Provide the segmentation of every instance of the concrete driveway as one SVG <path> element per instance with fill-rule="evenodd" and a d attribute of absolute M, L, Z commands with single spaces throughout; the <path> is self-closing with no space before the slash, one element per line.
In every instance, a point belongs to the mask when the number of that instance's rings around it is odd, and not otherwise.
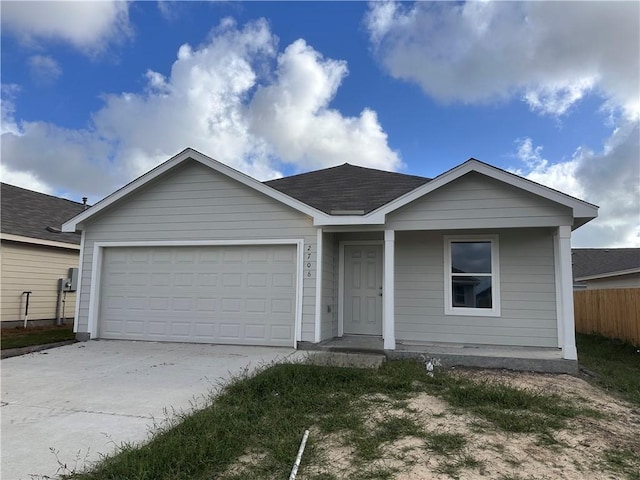
<path fill-rule="evenodd" d="M 286 348 L 250 347 L 190 344 L 112 341 L 90 341 L 1 360 L 1 479 L 6 480 L 30 479 L 36 476 L 53 476 L 61 472 L 59 461 L 73 469 L 111 453 L 124 442 L 143 442 L 155 424 L 162 423 L 168 412 L 189 410 L 204 403 L 210 393 L 231 376 L 271 362 L 301 358 L 303 353 Z"/>

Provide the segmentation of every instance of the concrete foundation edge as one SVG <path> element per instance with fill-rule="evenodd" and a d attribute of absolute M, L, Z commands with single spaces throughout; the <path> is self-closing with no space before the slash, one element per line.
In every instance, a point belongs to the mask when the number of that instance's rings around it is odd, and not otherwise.
<path fill-rule="evenodd" d="M 89 332 L 77 332 L 75 336 L 76 336 L 76 340 L 82 342 L 89 341 L 91 337 Z"/>
<path fill-rule="evenodd" d="M 504 357 L 494 357 L 465 355 L 437 354 L 431 355 L 427 352 L 423 353 L 413 352 L 404 352 L 387 350 L 385 353 L 389 359 L 409 359 L 420 360 L 424 357 L 429 358 L 434 358 L 440 361 L 441 365 L 446 368 L 458 366 L 463 367 L 495 369 L 504 369 L 518 371 L 527 371 L 545 373 L 554 373 L 577 374 L 579 368 L 577 360 L 554 359 L 539 359 Z"/>

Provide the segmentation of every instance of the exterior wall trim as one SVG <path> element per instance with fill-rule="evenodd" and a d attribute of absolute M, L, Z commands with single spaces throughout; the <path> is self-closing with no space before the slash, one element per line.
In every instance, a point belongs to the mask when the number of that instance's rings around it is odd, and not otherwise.
<path fill-rule="evenodd" d="M 384 350 L 395 350 L 396 346 L 395 337 L 395 230 L 385 230 L 384 235 L 383 260 L 383 328 Z"/>
<path fill-rule="evenodd" d="M 553 235 L 554 263 L 555 287 L 556 299 L 557 334 L 558 340 L 558 348 L 563 348 L 564 342 L 563 308 L 563 294 L 562 275 L 560 263 L 559 248 L 560 248 L 558 232 Z"/>
<path fill-rule="evenodd" d="M 297 249 L 297 266 L 296 273 L 297 277 L 296 288 L 296 309 L 294 317 L 294 335 L 293 348 L 297 348 L 297 342 L 301 340 L 302 324 L 303 271 L 304 239 L 259 239 L 255 240 L 209 240 L 187 241 L 119 241 L 115 242 L 103 241 L 95 242 L 93 246 L 92 277 L 91 282 L 88 321 L 88 330 L 91 338 L 98 338 L 98 321 L 97 314 L 99 310 L 99 302 L 98 298 L 101 288 L 102 259 L 105 248 L 118 247 L 146 247 L 199 246 L 227 246 L 260 245 L 295 245 Z M 79 305 L 79 295 L 77 295 L 77 305 Z"/>
<path fill-rule="evenodd" d="M 84 254 L 85 248 L 84 250 L 86 232 L 82 230 L 81 234 L 80 253 L 79 257 L 78 274 L 78 279 L 76 294 L 76 299 L 74 319 L 73 332 L 77 333 L 78 329 L 78 325 L 79 317 L 81 292 L 82 282 Z"/>
<path fill-rule="evenodd" d="M 575 341 L 575 325 L 574 314 L 572 270 L 571 255 L 571 227 L 567 226 L 559 226 L 557 235 L 558 239 L 558 254 L 561 289 L 561 302 L 563 333 L 563 358 L 569 360 L 577 360 L 577 351 Z"/>
<path fill-rule="evenodd" d="M 322 228 L 317 228 L 316 255 L 316 279 L 315 312 L 315 323 L 314 342 L 319 344 L 321 340 L 321 327 L 322 305 L 322 298 L 323 260 L 323 232 Z"/>

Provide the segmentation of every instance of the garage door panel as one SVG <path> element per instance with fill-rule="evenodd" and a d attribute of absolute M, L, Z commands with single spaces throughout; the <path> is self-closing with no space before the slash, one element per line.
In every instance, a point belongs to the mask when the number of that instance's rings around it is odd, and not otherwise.
<path fill-rule="evenodd" d="M 249 324 L 245 326 L 245 338 L 249 340 L 259 340 L 267 337 L 266 332 L 266 328 L 264 324 Z"/>
<path fill-rule="evenodd" d="M 297 260 L 295 245 L 270 245 L 265 246 L 165 247 L 108 248 L 104 251 L 102 298 L 99 319 L 99 337 L 161 341 L 178 341 L 291 346 L 294 338 L 295 299 Z"/>
<path fill-rule="evenodd" d="M 208 288 L 209 287 L 216 287 L 218 284 L 218 274 L 214 273 L 202 273 L 198 275 L 197 284 L 198 288 L 204 287 Z"/>
<path fill-rule="evenodd" d="M 167 325 L 165 322 L 155 321 L 149 321 L 148 324 L 148 334 L 151 335 L 158 335 L 163 336 L 167 334 Z"/>
<path fill-rule="evenodd" d="M 275 325 L 271 327 L 271 337 L 273 341 L 285 341 L 292 337 L 293 333 L 291 326 L 287 325 Z"/>

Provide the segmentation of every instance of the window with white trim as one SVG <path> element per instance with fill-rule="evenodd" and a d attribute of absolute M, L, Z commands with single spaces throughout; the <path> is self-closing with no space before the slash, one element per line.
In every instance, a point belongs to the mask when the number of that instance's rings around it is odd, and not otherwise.
<path fill-rule="evenodd" d="M 445 314 L 458 315 L 500 316 L 500 293 L 498 249 L 498 235 L 487 235 L 485 236 L 445 236 L 445 287 Z"/>

